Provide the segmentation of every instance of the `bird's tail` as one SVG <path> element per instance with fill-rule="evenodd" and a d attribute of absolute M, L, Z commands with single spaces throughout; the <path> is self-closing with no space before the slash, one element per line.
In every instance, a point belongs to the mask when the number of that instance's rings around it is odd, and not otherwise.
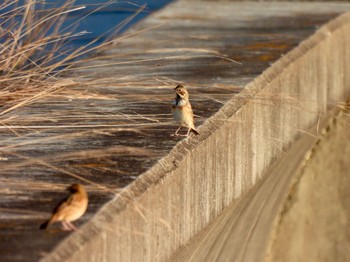
<path fill-rule="evenodd" d="M 47 221 L 40 225 L 40 229 L 46 230 L 44 229 L 46 229 L 51 225 L 55 222 L 54 221 L 52 217 L 51 219 L 47 220 Z"/>
<path fill-rule="evenodd" d="M 194 134 L 199 135 L 199 133 L 195 128 L 191 128 L 191 130 Z"/>

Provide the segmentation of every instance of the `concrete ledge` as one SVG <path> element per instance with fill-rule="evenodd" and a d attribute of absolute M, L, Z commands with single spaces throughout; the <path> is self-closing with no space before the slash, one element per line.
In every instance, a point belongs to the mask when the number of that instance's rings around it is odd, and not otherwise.
<path fill-rule="evenodd" d="M 325 25 L 312 36 L 274 64 L 260 76 L 246 86 L 244 90 L 227 104 L 200 128 L 201 136 L 182 141 L 163 159 L 124 190 L 117 198 L 110 202 L 90 221 L 77 233 L 69 237 L 54 250 L 44 261 L 167 261 L 182 246 L 202 230 L 230 204 L 241 197 L 259 181 L 269 166 L 306 130 L 317 123 L 319 119 L 338 104 L 347 100 L 350 94 L 350 48 L 350 14 L 345 14 Z"/>

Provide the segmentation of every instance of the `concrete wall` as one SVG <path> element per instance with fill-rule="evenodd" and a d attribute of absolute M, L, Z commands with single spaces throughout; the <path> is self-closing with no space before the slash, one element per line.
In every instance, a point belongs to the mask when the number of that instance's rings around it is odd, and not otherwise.
<path fill-rule="evenodd" d="M 87 224 L 76 234 L 72 235 L 53 252 L 44 261 L 166 261 L 177 250 L 204 228 L 230 204 L 243 195 L 259 180 L 266 170 L 298 136 L 318 121 L 320 115 L 326 114 L 328 110 L 349 97 L 350 93 L 350 15 L 346 14 L 324 26 L 313 36 L 273 65 L 255 80 L 246 86 L 245 90 L 234 98 L 200 128 L 201 137 L 182 141 L 164 158 L 155 166 L 130 185 L 118 198 L 108 204 Z"/>

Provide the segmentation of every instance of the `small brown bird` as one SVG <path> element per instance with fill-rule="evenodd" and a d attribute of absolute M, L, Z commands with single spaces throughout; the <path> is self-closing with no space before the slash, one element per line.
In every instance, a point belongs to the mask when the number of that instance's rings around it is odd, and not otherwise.
<path fill-rule="evenodd" d="M 178 85 L 174 90 L 176 94 L 176 96 L 172 104 L 172 111 L 175 121 L 179 123 L 179 127 L 176 131 L 174 135 L 175 136 L 179 136 L 178 132 L 181 128 L 182 127 L 187 127 L 188 129 L 187 134 L 183 136 L 188 136 L 191 131 L 197 135 L 199 134 L 194 125 L 194 118 L 192 109 L 191 105 L 189 101 L 189 94 L 187 90 L 184 86 L 180 85 Z"/>
<path fill-rule="evenodd" d="M 88 196 L 84 188 L 81 184 L 72 184 L 67 190 L 71 193 L 69 197 L 60 202 L 53 212 L 51 218 L 41 225 L 39 229 L 45 229 L 51 225 L 56 222 L 61 222 L 63 226 L 64 230 L 68 230 L 69 231 L 78 229 L 70 222 L 77 220 L 85 213 L 88 205 Z"/>

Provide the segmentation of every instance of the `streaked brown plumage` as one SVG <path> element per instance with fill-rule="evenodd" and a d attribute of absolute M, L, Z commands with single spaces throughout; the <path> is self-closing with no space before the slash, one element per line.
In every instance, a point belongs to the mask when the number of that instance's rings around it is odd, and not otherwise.
<path fill-rule="evenodd" d="M 174 90 L 176 94 L 176 96 L 172 104 L 172 108 L 173 116 L 176 122 L 179 123 L 179 127 L 174 134 L 174 136 L 179 136 L 178 132 L 181 128 L 182 127 L 187 127 L 188 129 L 187 134 L 184 136 L 188 136 L 191 131 L 197 135 L 199 134 L 194 125 L 194 120 L 193 113 L 191 105 L 189 101 L 189 94 L 187 90 L 184 86 L 180 85 L 178 85 Z"/>
<path fill-rule="evenodd" d="M 64 229 L 69 231 L 78 229 L 70 222 L 77 220 L 85 213 L 88 205 L 88 196 L 84 188 L 81 184 L 72 184 L 68 189 L 71 193 L 69 197 L 64 200 L 60 203 L 58 205 L 53 212 L 51 218 L 41 225 L 39 229 L 45 229 L 51 225 L 56 222 L 61 222 Z"/>

